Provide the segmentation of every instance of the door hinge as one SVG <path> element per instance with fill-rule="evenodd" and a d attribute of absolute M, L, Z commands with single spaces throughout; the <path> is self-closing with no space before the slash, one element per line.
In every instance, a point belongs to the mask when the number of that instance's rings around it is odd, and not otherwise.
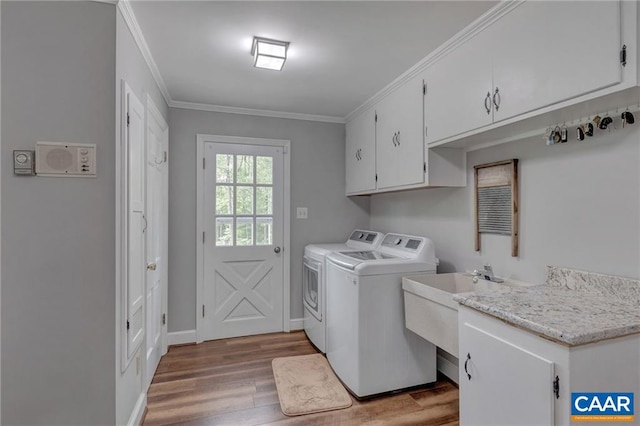
<path fill-rule="evenodd" d="M 126 324 L 126 329 L 129 330 L 130 328 L 130 323 L 127 319 Z"/>
<path fill-rule="evenodd" d="M 424 81 L 423 83 L 423 95 L 426 95 L 427 89 L 427 85 Z"/>
<path fill-rule="evenodd" d="M 377 123 L 378 119 L 377 112 L 375 112 L 374 121 L 375 122 Z"/>
<path fill-rule="evenodd" d="M 560 386 L 559 385 L 559 378 L 557 375 L 555 379 L 553 382 L 553 391 L 556 398 L 557 399 L 559 399 Z"/>
<path fill-rule="evenodd" d="M 202 308 L 202 317 L 206 316 L 205 315 L 205 306 L 203 303 Z"/>
<path fill-rule="evenodd" d="M 376 183 L 378 180 L 378 176 L 376 172 L 375 179 Z"/>
<path fill-rule="evenodd" d="M 128 128 L 130 124 L 130 115 L 131 114 L 127 113 L 126 118 L 126 124 Z"/>
<path fill-rule="evenodd" d="M 423 170 L 425 174 L 427 170 L 426 163 L 425 161 L 423 164 Z"/>
<path fill-rule="evenodd" d="M 205 232 L 203 232 L 202 235 L 202 241 L 204 245 L 205 242 Z"/>
<path fill-rule="evenodd" d="M 162 325 L 166 325 L 166 313 L 163 313 L 162 316 Z"/>
<path fill-rule="evenodd" d="M 163 161 L 166 162 L 167 162 L 168 158 L 168 156 L 167 151 L 164 151 L 163 154 Z"/>
<path fill-rule="evenodd" d="M 627 44 L 623 45 L 620 51 L 620 62 L 623 67 L 625 67 L 627 62 L 627 49 L 626 45 Z"/>
<path fill-rule="evenodd" d="M 428 136 L 428 126 L 425 126 L 425 136 Z"/>
<path fill-rule="evenodd" d="M 202 166 L 204 170 L 205 168 L 205 158 L 203 156 Z"/>

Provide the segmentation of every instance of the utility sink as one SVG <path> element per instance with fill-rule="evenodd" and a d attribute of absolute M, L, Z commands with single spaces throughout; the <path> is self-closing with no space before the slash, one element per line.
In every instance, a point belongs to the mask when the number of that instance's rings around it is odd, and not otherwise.
<path fill-rule="evenodd" d="M 405 323 L 407 328 L 427 340 L 458 358 L 458 322 L 457 317 L 458 303 L 452 300 L 453 294 L 489 290 L 502 291 L 511 286 L 525 286 L 529 284 L 508 280 L 502 283 L 496 283 L 482 279 L 476 278 L 474 283 L 474 275 L 466 273 L 449 273 L 445 274 L 429 274 L 402 278 L 405 306 Z"/>

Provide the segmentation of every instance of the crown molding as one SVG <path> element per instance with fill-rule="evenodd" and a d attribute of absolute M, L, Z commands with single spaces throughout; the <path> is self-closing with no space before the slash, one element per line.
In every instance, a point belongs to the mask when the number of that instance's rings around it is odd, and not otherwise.
<path fill-rule="evenodd" d="M 502 0 L 501 2 L 489 10 L 441 45 L 378 92 L 350 113 L 345 118 L 346 123 L 350 121 L 372 107 L 401 86 L 424 71 L 430 66 L 470 39 L 490 26 L 496 21 L 523 3 L 526 0 Z"/>
<path fill-rule="evenodd" d="M 169 107 L 175 108 L 224 113 L 248 115 L 277 118 L 300 120 L 322 122 L 345 124 L 345 118 L 341 117 L 319 115 L 268 110 L 225 106 L 197 103 L 178 101 L 170 101 Z"/>
<path fill-rule="evenodd" d="M 140 27 L 134 13 L 129 0 L 118 0 L 117 3 L 119 9 L 148 67 L 166 103 L 169 105 L 172 101 L 171 97 L 157 65 L 153 57 Z"/>

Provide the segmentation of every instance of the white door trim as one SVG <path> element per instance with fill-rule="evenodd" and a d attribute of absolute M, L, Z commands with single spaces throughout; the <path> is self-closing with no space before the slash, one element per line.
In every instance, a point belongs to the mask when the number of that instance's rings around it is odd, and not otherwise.
<path fill-rule="evenodd" d="M 204 324 L 201 309 L 204 303 L 204 246 L 202 242 L 202 237 L 204 230 L 204 222 L 202 210 L 202 196 L 204 189 L 204 176 L 202 163 L 204 156 L 204 144 L 209 142 L 214 143 L 244 144 L 282 147 L 285 153 L 283 161 L 284 173 L 284 187 L 283 202 L 284 206 L 283 219 L 283 318 L 282 330 L 286 332 L 290 332 L 290 255 L 291 251 L 290 238 L 290 207 L 291 203 L 290 196 L 291 189 L 290 180 L 290 141 L 278 139 L 252 138 L 219 135 L 197 134 L 197 154 L 196 173 L 197 177 L 196 218 L 196 244 L 197 248 L 196 265 L 197 269 L 196 316 L 196 342 L 201 343 L 204 339 Z"/>

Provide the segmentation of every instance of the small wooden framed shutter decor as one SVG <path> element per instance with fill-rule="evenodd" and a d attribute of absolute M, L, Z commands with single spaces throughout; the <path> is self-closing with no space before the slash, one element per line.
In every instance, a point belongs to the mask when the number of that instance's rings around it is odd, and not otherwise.
<path fill-rule="evenodd" d="M 481 244 L 480 234 L 486 233 L 510 235 L 512 240 L 511 247 L 511 256 L 518 257 L 518 159 L 502 161 L 474 166 L 475 194 L 475 250 L 480 252 Z"/>

